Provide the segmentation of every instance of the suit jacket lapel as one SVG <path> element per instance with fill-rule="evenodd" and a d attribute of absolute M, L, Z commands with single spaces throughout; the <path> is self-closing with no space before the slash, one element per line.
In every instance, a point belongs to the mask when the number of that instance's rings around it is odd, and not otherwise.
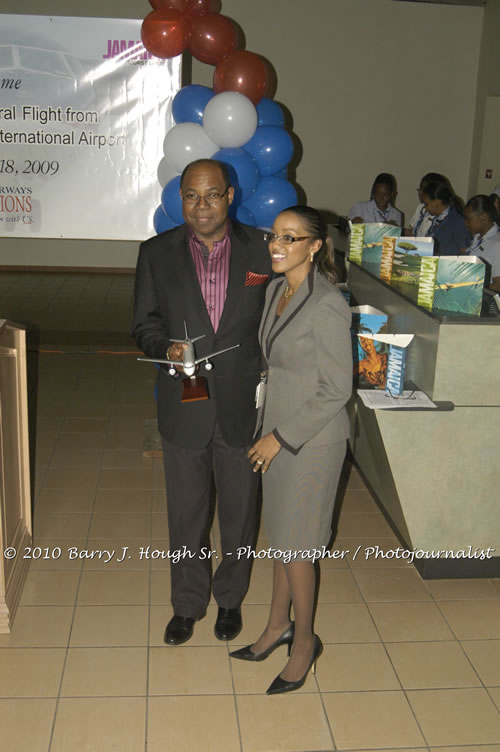
<path fill-rule="evenodd" d="M 268 330 L 266 341 L 266 359 L 269 359 L 272 346 L 277 337 L 283 332 L 301 310 L 313 293 L 314 283 L 314 271 L 312 270 L 306 279 L 300 286 L 288 305 L 274 324 Z M 280 295 L 286 285 L 286 278 L 280 286 L 277 287 Z M 274 307 L 270 306 L 274 310 L 267 312 L 270 313 L 269 319 L 273 315 L 276 309 L 277 300 L 274 297 L 275 303 Z"/>
<path fill-rule="evenodd" d="M 268 356 L 267 345 L 269 334 L 275 323 L 276 306 L 279 299 L 286 284 L 286 280 L 275 286 L 270 298 L 264 309 L 259 330 L 259 340 L 261 344 L 261 348 L 263 357 L 267 362 Z"/>

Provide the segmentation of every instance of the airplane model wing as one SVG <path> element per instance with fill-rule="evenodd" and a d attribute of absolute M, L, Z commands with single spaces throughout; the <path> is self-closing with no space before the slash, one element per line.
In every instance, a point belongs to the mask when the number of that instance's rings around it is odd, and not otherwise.
<path fill-rule="evenodd" d="M 195 359 L 195 365 L 197 365 L 211 358 L 228 351 L 236 348 L 240 346 L 240 344 L 239 344 L 232 346 L 212 353 L 199 358 Z"/>
<path fill-rule="evenodd" d="M 137 359 L 138 361 L 151 362 L 165 364 L 173 366 L 178 366 L 182 368 L 184 363 L 181 361 L 175 361 L 164 359 L 147 358 L 143 357 L 138 357 Z"/>
<path fill-rule="evenodd" d="M 177 366 L 183 368 L 184 364 L 183 361 L 176 361 L 156 358 L 152 358 L 138 357 L 137 360 L 147 362 L 152 362 L 164 364 L 172 366 Z M 195 366 L 210 359 L 211 358 L 228 351 L 236 348 L 240 346 L 239 344 L 208 354 L 200 358 L 197 358 L 194 362 Z"/>

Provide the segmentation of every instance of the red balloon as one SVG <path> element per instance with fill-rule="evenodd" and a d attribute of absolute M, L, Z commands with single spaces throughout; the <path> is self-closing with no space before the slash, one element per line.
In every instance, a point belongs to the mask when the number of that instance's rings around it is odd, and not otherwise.
<path fill-rule="evenodd" d="M 246 96 L 256 105 L 264 95 L 268 85 L 268 79 L 266 66 L 263 60 L 257 55 L 249 51 L 239 50 L 227 54 L 217 65 L 214 74 L 213 87 L 216 94 L 226 91 L 236 91 Z"/>
<path fill-rule="evenodd" d="M 221 4 L 220 0 L 187 0 L 187 12 L 192 15 L 198 15 L 205 14 L 210 12 L 219 13 L 221 9 Z"/>
<path fill-rule="evenodd" d="M 277 89 L 277 74 L 275 69 L 271 62 L 267 58 L 260 56 L 263 61 L 266 68 L 267 78 L 267 85 L 265 90 L 264 97 L 271 99 L 274 99 Z"/>
<path fill-rule="evenodd" d="M 149 0 L 150 4 L 155 10 L 164 9 L 174 9 L 184 13 L 187 9 L 187 0 Z"/>
<path fill-rule="evenodd" d="M 194 16 L 191 23 L 191 38 L 189 48 L 194 57 L 204 63 L 215 65 L 226 55 L 236 49 L 238 40 L 237 30 L 233 23 L 225 16 L 213 12 L 201 15 Z"/>
<path fill-rule="evenodd" d="M 145 48 L 155 56 L 161 58 L 169 58 L 174 57 L 182 53 L 189 43 L 190 31 L 190 20 L 188 16 L 174 9 L 161 8 L 148 14 L 144 20 L 141 29 L 141 38 Z"/>

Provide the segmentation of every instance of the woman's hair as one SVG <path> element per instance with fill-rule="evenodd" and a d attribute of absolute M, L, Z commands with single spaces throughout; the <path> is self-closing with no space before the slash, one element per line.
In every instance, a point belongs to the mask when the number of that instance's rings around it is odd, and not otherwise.
<path fill-rule="evenodd" d="M 320 249 L 315 253 L 313 262 L 317 267 L 319 272 L 332 284 L 336 283 L 338 276 L 334 261 L 333 244 L 328 234 L 327 223 L 321 214 L 314 208 L 304 205 L 298 205 L 293 207 L 288 208 L 284 211 L 293 213 L 303 221 L 313 239 L 320 239 L 322 242 Z"/>
<path fill-rule="evenodd" d="M 476 214 L 486 213 L 493 222 L 498 222 L 498 216 L 494 202 L 491 196 L 488 196 L 484 194 L 477 194 L 468 201 L 465 208 L 469 208 Z"/>
<path fill-rule="evenodd" d="M 448 179 L 443 175 L 438 173 L 430 172 L 422 176 L 420 183 L 424 188 L 428 183 L 433 182 L 445 182 L 449 184 Z"/>
<path fill-rule="evenodd" d="M 442 180 L 437 180 L 426 183 L 422 190 L 423 194 L 427 195 L 432 200 L 439 200 L 446 206 L 452 206 L 462 214 L 462 208 L 459 200 L 456 196 L 447 178 Z"/>
<path fill-rule="evenodd" d="M 370 198 L 374 198 L 373 197 L 375 190 L 378 185 L 385 185 L 389 187 L 391 192 L 392 196 L 394 196 L 396 189 L 396 181 L 393 175 L 386 173 L 380 173 L 375 179 L 371 189 Z"/>
<path fill-rule="evenodd" d="M 489 198 L 493 205 L 495 211 L 496 217 L 495 221 L 500 224 L 500 197 L 498 193 L 494 192 L 489 195 Z"/>

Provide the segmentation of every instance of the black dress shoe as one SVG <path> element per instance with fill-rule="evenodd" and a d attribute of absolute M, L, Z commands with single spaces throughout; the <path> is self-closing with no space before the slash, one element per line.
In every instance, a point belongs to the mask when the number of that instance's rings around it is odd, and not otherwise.
<path fill-rule="evenodd" d="M 219 640 L 232 640 L 238 635 L 242 628 L 242 621 L 240 608 L 223 608 L 219 607 L 218 614 L 214 629 L 215 635 Z"/>
<path fill-rule="evenodd" d="M 164 638 L 165 643 L 172 645 L 179 645 L 190 639 L 193 633 L 194 622 L 195 622 L 194 618 L 184 617 L 178 615 L 174 615 L 166 627 Z"/>
<path fill-rule="evenodd" d="M 323 646 L 319 637 L 315 634 L 314 639 L 314 644 L 312 656 L 308 667 L 304 675 L 298 681 L 290 681 L 283 679 L 280 674 L 275 678 L 267 690 L 268 695 L 284 693 L 294 691 L 302 687 L 306 680 L 309 670 L 311 670 L 314 675 L 316 671 L 316 663 L 323 650 Z"/>
<path fill-rule="evenodd" d="M 290 654 L 291 646 L 293 642 L 294 634 L 294 622 L 291 622 L 287 628 L 277 640 L 265 650 L 259 653 L 256 653 L 251 650 L 251 644 L 238 650 L 231 652 L 229 656 L 242 660 L 258 662 L 265 660 L 275 649 L 284 644 L 286 644 L 288 648 L 288 657 Z"/>

